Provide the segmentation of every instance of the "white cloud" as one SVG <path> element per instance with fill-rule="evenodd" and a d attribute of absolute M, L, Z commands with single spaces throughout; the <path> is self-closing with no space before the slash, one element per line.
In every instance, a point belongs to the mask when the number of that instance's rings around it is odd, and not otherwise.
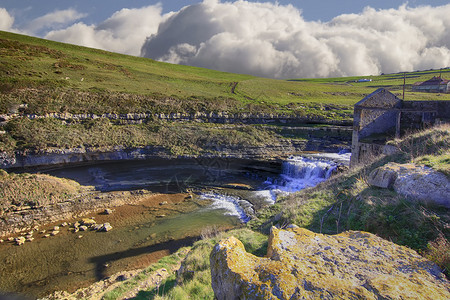
<path fill-rule="evenodd" d="M 81 13 L 75 10 L 70 8 L 65 10 L 57 10 L 37 18 L 33 20 L 26 26 L 25 31 L 33 33 L 38 32 L 42 29 L 51 29 L 60 28 L 69 24 L 86 16 L 86 14 Z"/>
<path fill-rule="evenodd" d="M 123 9 L 115 13 L 105 21 L 98 25 L 87 25 L 81 22 L 62 30 L 50 31 L 44 38 L 58 41 L 70 43 L 122 53 L 134 55 L 139 55 L 141 47 L 144 42 L 146 37 L 157 32 L 159 24 L 166 18 L 161 14 L 162 9 L 160 4 L 136 9 Z"/>
<path fill-rule="evenodd" d="M 33 20 L 26 28 L 33 28 L 34 35 L 39 30 L 52 30 L 43 36 L 49 39 L 133 55 L 140 55 L 159 60 L 232 72 L 279 78 L 324 77 L 374 74 L 445 67 L 450 66 L 450 4 L 438 7 L 424 6 L 413 8 L 403 5 L 396 9 L 378 10 L 368 7 L 358 14 L 346 14 L 338 16 L 326 23 L 304 21 L 300 10 L 291 5 L 242 1 L 224 2 L 216 0 L 206 0 L 201 3 L 185 7 L 179 11 L 163 15 L 161 4 L 135 9 L 122 9 L 100 24 L 71 23 L 84 16 L 73 9 L 54 12 Z M 0 29 L 19 32 L 18 28 L 13 30 L 14 19 L 5 9 L 0 8 Z"/>
<path fill-rule="evenodd" d="M 12 26 L 14 22 L 14 18 L 10 15 L 6 9 L 2 8 L 0 8 L 0 30 L 8 31 L 12 29 Z"/>
<path fill-rule="evenodd" d="M 186 7 L 162 22 L 157 33 L 147 39 L 142 49 L 142 55 L 159 60 L 227 71 L 279 78 L 318 77 L 374 74 L 450 66 L 450 4 L 438 7 L 425 6 L 414 8 L 403 5 L 396 9 L 378 10 L 368 7 L 358 14 L 341 15 L 326 23 L 305 21 L 301 15 L 301 11 L 290 5 L 286 6 L 268 3 L 254 3 L 245 1 L 227 2 L 222 3 L 215 0 L 209 0 L 202 3 Z"/>

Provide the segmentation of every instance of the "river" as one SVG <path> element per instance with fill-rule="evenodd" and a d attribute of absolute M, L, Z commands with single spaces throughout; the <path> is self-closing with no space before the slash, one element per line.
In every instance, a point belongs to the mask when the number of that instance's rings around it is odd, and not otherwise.
<path fill-rule="evenodd" d="M 109 222 L 114 228 L 108 232 L 87 231 L 74 233 L 68 230 L 69 226 L 60 229 L 61 233 L 44 239 L 44 233 L 35 233 L 35 241 L 19 246 L 7 243 L 0 244 L 0 291 L 16 292 L 36 297 L 41 297 L 57 290 L 73 291 L 119 271 L 142 268 L 175 251 L 182 246 L 190 244 L 208 227 L 226 229 L 240 226 L 250 220 L 255 212 L 264 206 L 273 204 L 279 196 L 299 190 L 327 179 L 336 168 L 338 159 L 345 161 L 347 157 L 343 155 L 334 157 L 292 157 L 283 162 L 267 162 L 220 158 L 139 161 L 87 165 L 40 171 L 51 175 L 75 180 L 84 185 L 94 186 L 96 190 L 103 192 L 146 189 L 152 192 L 137 204 L 116 207 L 111 215 L 96 213 L 86 216 L 95 218 L 98 223 Z M 59 226 L 62 221 L 38 229 L 50 231 L 53 226 Z M 193 199 L 187 196 L 195 193 Z M 69 223 L 77 220 L 64 220 Z"/>

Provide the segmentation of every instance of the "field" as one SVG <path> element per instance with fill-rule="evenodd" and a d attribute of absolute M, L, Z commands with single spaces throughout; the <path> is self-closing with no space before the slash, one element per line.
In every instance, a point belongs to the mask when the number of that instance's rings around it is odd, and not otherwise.
<path fill-rule="evenodd" d="M 337 105 L 331 109 L 342 109 L 351 110 L 352 105 L 379 87 L 386 87 L 401 96 L 403 81 L 403 74 L 393 74 L 376 76 L 337 78 L 277 80 L 158 62 L 150 59 L 124 55 L 4 32 L 0 32 L 0 113 L 7 113 L 13 106 L 26 103 L 29 113 L 67 112 L 117 112 L 121 113 L 151 111 L 167 106 L 164 102 L 177 101 L 179 110 L 194 105 L 200 110 L 205 109 L 216 111 L 267 111 L 292 112 L 293 108 L 300 104 L 308 105 L 312 103 L 326 105 Z M 439 71 L 426 71 L 406 73 L 406 100 L 450 100 L 450 94 L 411 93 L 410 88 L 415 81 L 423 81 L 437 75 Z M 372 82 L 354 82 L 362 78 L 371 78 Z M 450 69 L 443 69 L 443 76 L 450 75 Z M 36 88 L 39 92 L 40 97 L 34 97 Z M 177 106 L 168 107 L 173 111 Z M 189 104 L 184 106 L 179 102 Z"/>

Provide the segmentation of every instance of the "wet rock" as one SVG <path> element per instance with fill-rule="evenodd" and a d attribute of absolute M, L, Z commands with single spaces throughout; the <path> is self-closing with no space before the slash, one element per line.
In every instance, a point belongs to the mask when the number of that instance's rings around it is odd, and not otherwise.
<path fill-rule="evenodd" d="M 15 245 L 19 245 L 19 246 L 24 244 L 26 240 L 25 237 L 18 237 L 14 239 L 14 242 L 17 244 Z"/>
<path fill-rule="evenodd" d="M 282 231 L 272 227 L 266 258 L 257 257 L 246 252 L 242 243 L 233 237 L 222 240 L 214 248 L 210 257 L 213 290 L 217 299 L 391 299 L 450 299 L 450 284 L 437 265 L 419 255 L 415 251 L 382 239 L 374 235 L 364 232 L 350 231 L 331 236 L 314 233 L 302 228 L 293 228 Z"/>

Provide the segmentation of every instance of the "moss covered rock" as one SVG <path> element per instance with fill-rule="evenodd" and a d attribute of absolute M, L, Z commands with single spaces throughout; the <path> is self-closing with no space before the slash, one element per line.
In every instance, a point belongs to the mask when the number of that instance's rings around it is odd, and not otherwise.
<path fill-rule="evenodd" d="M 214 248 L 210 256 L 211 264 L 212 286 L 217 299 L 357 299 L 450 299 L 450 284 L 437 266 L 408 248 L 394 244 L 369 233 L 350 231 L 331 236 L 319 234 L 300 228 L 292 228 L 285 230 L 272 228 L 266 257 L 260 258 L 246 252 L 242 243 L 233 237 L 222 240 Z"/>

